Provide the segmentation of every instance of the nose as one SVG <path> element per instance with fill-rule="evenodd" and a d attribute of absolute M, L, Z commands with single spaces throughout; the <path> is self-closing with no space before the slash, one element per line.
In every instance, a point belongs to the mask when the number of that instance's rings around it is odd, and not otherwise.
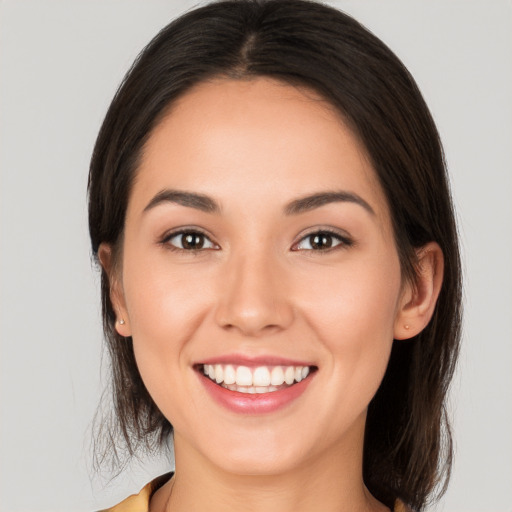
<path fill-rule="evenodd" d="M 246 336 L 258 337 L 285 329 L 292 323 L 294 314 L 290 296 L 287 292 L 285 273 L 275 262 L 270 261 L 270 258 L 252 255 L 237 258 L 227 263 L 227 268 L 220 285 L 220 300 L 217 304 L 216 315 L 216 321 L 223 329 L 237 331 Z"/>

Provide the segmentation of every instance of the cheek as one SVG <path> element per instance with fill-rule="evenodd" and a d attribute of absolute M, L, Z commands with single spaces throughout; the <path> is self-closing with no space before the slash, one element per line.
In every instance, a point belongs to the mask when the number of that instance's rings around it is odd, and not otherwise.
<path fill-rule="evenodd" d="M 128 278 L 123 282 L 126 301 L 133 337 L 144 338 L 148 344 L 159 339 L 161 335 L 168 336 L 171 331 L 175 336 L 186 337 L 188 332 L 200 321 L 204 311 L 203 304 L 209 300 L 208 293 L 209 287 L 204 285 L 208 277 L 200 270 L 201 266 L 188 265 L 178 266 L 170 266 L 163 249 L 161 254 L 157 253 L 149 257 L 143 254 L 133 253 L 126 259 L 125 274 Z"/>
<path fill-rule="evenodd" d="M 303 280 L 304 284 L 302 294 L 312 319 L 317 318 L 317 323 L 333 335 L 335 331 L 346 334 L 373 331 L 392 335 L 395 316 L 401 288 L 401 278 L 398 258 L 384 258 L 380 260 L 355 258 L 338 268 L 328 267 Z"/>
<path fill-rule="evenodd" d="M 338 381 L 341 389 L 353 389 L 360 399 L 364 395 L 363 403 L 370 400 L 378 387 L 386 369 L 393 341 L 393 332 L 395 319 L 401 288 L 401 276 L 398 258 L 388 257 L 381 260 L 354 260 L 336 270 L 328 269 L 323 273 L 317 273 L 314 280 L 304 283 L 305 287 L 316 292 L 310 294 L 310 299 L 304 302 L 303 315 L 330 356 L 331 363 L 330 368 L 331 375 Z"/>
<path fill-rule="evenodd" d="M 191 360 L 188 356 L 189 342 L 203 321 L 211 301 L 205 281 L 208 277 L 190 269 L 170 269 L 164 257 L 160 255 L 149 262 L 146 257 L 143 265 L 138 265 L 138 253 L 132 253 L 126 260 L 124 287 L 127 308 L 137 365 L 146 386 L 157 404 L 165 402 L 170 389 L 176 389 L 178 376 Z"/>

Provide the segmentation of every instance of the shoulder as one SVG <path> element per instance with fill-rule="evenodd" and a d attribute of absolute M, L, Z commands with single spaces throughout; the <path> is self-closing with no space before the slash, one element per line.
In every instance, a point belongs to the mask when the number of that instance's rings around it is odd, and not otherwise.
<path fill-rule="evenodd" d="M 118 504 L 110 508 L 99 511 L 97 512 L 148 512 L 150 499 L 154 493 L 172 477 L 173 473 L 172 472 L 160 476 L 156 478 L 143 487 L 139 493 L 130 496 Z"/>

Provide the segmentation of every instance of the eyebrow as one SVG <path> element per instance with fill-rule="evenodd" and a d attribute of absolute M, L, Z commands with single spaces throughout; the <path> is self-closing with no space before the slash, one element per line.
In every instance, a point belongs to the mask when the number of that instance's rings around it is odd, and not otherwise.
<path fill-rule="evenodd" d="M 368 202 L 358 195 L 354 193 L 346 191 L 328 191 L 326 192 L 321 192 L 297 199 L 289 203 L 284 210 L 286 215 L 296 215 L 310 211 L 330 203 L 341 202 L 347 202 L 356 204 L 362 207 L 374 216 L 375 212 Z"/>
<path fill-rule="evenodd" d="M 183 206 L 197 209 L 207 213 L 220 213 L 220 206 L 215 200 L 205 195 L 196 193 L 165 189 L 155 195 L 143 210 L 145 212 L 150 210 L 161 204 L 170 203 L 178 204 Z"/>
<path fill-rule="evenodd" d="M 354 193 L 346 191 L 328 191 L 317 193 L 294 200 L 287 205 L 284 210 L 286 215 L 296 215 L 304 213 L 328 204 L 338 202 L 347 202 L 356 204 L 362 207 L 374 216 L 376 214 L 370 204 L 358 195 Z M 161 204 L 170 203 L 178 204 L 187 207 L 194 208 L 207 213 L 220 213 L 220 205 L 213 199 L 206 195 L 202 194 L 168 189 L 164 189 L 155 195 L 142 211 L 146 212 Z"/>

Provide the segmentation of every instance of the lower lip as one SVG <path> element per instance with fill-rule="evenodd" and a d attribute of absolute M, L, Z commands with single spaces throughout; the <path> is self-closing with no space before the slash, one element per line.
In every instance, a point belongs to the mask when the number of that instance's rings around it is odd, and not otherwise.
<path fill-rule="evenodd" d="M 210 379 L 199 373 L 199 378 L 207 390 L 217 403 L 230 410 L 237 413 L 248 414 L 261 414 L 273 412 L 285 407 L 302 395 L 308 386 L 314 374 L 309 374 L 309 376 L 300 382 L 280 390 L 266 393 L 259 393 L 251 394 L 238 392 L 227 389 L 215 383 Z"/>

